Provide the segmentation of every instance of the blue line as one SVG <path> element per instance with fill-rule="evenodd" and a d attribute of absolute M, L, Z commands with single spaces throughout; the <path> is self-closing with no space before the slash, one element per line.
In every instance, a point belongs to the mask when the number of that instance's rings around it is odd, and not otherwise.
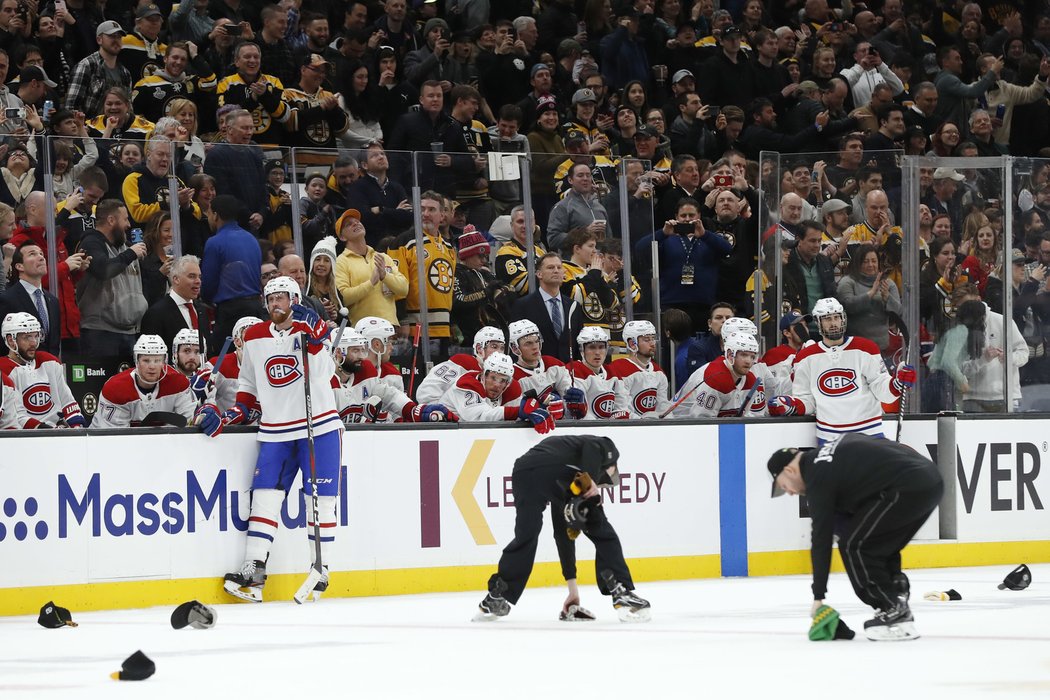
<path fill-rule="evenodd" d="M 723 577 L 748 575 L 748 560 L 745 457 L 745 424 L 724 424 L 719 426 L 719 476 L 721 571 Z"/>

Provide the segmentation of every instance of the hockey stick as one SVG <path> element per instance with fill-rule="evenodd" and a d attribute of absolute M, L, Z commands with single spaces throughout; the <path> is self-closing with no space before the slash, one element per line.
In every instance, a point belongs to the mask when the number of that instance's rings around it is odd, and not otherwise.
<path fill-rule="evenodd" d="M 703 379 L 698 384 L 691 389 L 663 413 L 659 417 L 661 420 L 669 415 L 678 407 L 693 395 L 698 388 L 706 383 Z"/>
<path fill-rule="evenodd" d="M 298 604 L 302 604 L 312 592 L 323 576 L 319 509 L 313 428 L 312 399 L 310 384 L 309 341 L 307 336 L 304 332 L 301 336 L 304 371 L 304 391 L 309 462 L 312 489 L 311 496 L 311 510 L 313 521 L 313 531 L 315 542 L 315 562 L 306 579 L 292 598 Z"/>
<path fill-rule="evenodd" d="M 413 350 L 409 388 L 407 394 L 411 398 L 413 395 L 415 378 L 421 331 L 421 324 L 417 323 L 413 343 Z"/>
<path fill-rule="evenodd" d="M 339 312 L 341 319 L 332 343 L 331 354 L 334 357 L 340 341 L 348 322 L 349 312 L 348 308 L 344 307 L 340 307 Z"/>
<path fill-rule="evenodd" d="M 736 417 L 741 417 L 743 414 L 746 408 L 750 403 L 754 394 L 761 385 L 761 380 L 757 380 L 749 391 L 745 398 L 745 400 L 735 413 Z"/>
<path fill-rule="evenodd" d="M 215 387 L 215 377 L 221 374 L 221 368 L 227 355 L 232 342 L 232 336 L 227 336 L 217 358 L 216 364 L 209 379 L 209 387 Z"/>
<path fill-rule="evenodd" d="M 574 299 L 570 306 L 566 320 L 566 324 L 569 336 L 569 355 L 570 365 L 575 361 L 574 352 L 575 340 L 573 336 L 573 331 L 571 323 L 573 313 L 578 306 L 578 302 Z M 571 368 L 569 372 L 570 375 L 571 387 L 575 389 L 575 377 L 574 372 Z"/>
<path fill-rule="evenodd" d="M 898 331 L 902 338 L 902 359 L 898 366 L 902 363 L 906 364 L 909 358 L 910 342 L 910 334 L 901 317 L 896 313 L 887 311 L 887 318 L 897 326 Z M 903 420 L 907 397 L 908 392 L 907 387 L 902 387 L 897 416 L 896 427 L 896 435 L 895 442 L 900 443 L 902 434 Z"/>

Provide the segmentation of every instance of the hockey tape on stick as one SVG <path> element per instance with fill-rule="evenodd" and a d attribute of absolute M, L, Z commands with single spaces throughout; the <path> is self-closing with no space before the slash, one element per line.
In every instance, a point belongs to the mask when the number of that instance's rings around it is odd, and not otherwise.
<path fill-rule="evenodd" d="M 342 307 L 338 310 L 341 316 L 341 320 L 333 340 L 332 345 L 331 354 L 334 357 L 339 345 L 342 336 L 348 323 L 349 311 L 346 307 Z"/>
<path fill-rule="evenodd" d="M 887 311 L 887 318 L 895 324 L 902 339 L 902 356 L 900 364 L 907 364 L 909 358 L 910 344 L 910 334 L 900 315 L 894 312 Z M 900 443 L 902 434 L 903 420 L 908 392 L 907 387 L 902 387 L 901 395 L 899 399 L 899 403 L 896 424 L 896 433 L 895 442 Z"/>
<path fill-rule="evenodd" d="M 413 396 L 414 385 L 415 381 L 417 361 L 421 334 L 422 324 L 416 324 L 413 344 L 413 352 L 409 388 L 407 394 L 410 398 Z"/>
<path fill-rule="evenodd" d="M 321 548 L 321 541 L 318 492 L 317 483 L 312 406 L 312 399 L 310 383 L 309 338 L 304 332 L 301 336 L 304 379 L 304 395 L 306 415 L 307 440 L 312 491 L 311 492 L 311 508 L 315 549 L 314 565 L 306 579 L 293 596 L 294 601 L 298 604 L 303 604 L 323 575 Z"/>
<path fill-rule="evenodd" d="M 573 335 L 572 322 L 572 317 L 578 306 L 578 302 L 574 299 L 570 306 L 566 320 L 566 323 L 569 335 L 569 352 L 570 364 L 575 361 L 575 339 Z M 575 377 L 574 372 L 571 367 L 569 371 L 571 386 L 575 388 Z"/>
<path fill-rule="evenodd" d="M 756 380 L 755 384 L 751 388 L 746 396 L 744 401 L 738 409 L 735 414 L 738 417 L 742 416 L 747 407 L 750 403 L 756 391 L 762 384 L 760 380 Z"/>

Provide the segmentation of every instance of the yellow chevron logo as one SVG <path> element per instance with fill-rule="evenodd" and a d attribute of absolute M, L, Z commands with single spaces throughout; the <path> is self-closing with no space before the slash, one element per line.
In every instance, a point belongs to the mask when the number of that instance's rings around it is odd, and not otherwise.
<path fill-rule="evenodd" d="M 491 545 L 496 544 L 495 538 L 473 494 L 475 487 L 494 444 L 495 440 L 488 439 L 474 441 L 462 468 L 452 489 L 452 496 L 476 544 L 481 545 Z"/>

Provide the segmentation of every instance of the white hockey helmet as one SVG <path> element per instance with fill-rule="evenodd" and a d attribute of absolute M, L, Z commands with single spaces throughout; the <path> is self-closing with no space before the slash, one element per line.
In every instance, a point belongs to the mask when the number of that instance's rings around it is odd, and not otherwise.
<path fill-rule="evenodd" d="M 394 326 L 388 321 L 380 317 L 373 316 L 369 316 L 361 319 L 355 324 L 354 329 L 366 338 L 370 340 L 374 338 L 384 340 L 388 339 L 395 334 Z"/>
<path fill-rule="evenodd" d="M 650 335 L 656 336 L 656 330 L 654 324 L 649 321 L 641 320 L 628 322 L 623 326 L 622 337 L 627 347 L 632 350 L 637 349 L 637 339 L 640 337 Z M 632 340 L 634 344 L 632 348 Z"/>
<path fill-rule="evenodd" d="M 202 342 L 198 331 L 194 329 L 184 328 L 179 330 L 173 340 L 171 348 L 171 356 L 173 364 L 178 362 L 177 357 L 179 348 L 183 345 L 198 345 L 200 354 L 206 355 L 206 348 Z"/>
<path fill-rule="evenodd" d="M 741 351 L 755 353 L 757 358 L 757 354 L 759 350 L 758 342 L 752 334 L 735 331 L 724 337 L 724 356 L 729 362 L 733 362 L 736 353 Z"/>
<path fill-rule="evenodd" d="M 757 336 L 758 330 L 754 322 L 745 317 L 734 316 L 727 319 L 722 324 L 720 333 L 723 337 L 735 332 L 739 332 L 754 336 Z"/>
<path fill-rule="evenodd" d="M 509 326 L 509 344 L 513 352 L 518 353 L 518 341 L 522 338 L 532 335 L 536 335 L 543 341 L 538 326 L 530 320 L 524 319 L 512 322 Z"/>
<path fill-rule="evenodd" d="M 811 314 L 817 325 L 818 332 L 823 336 L 832 340 L 837 340 L 845 334 L 847 316 L 843 306 L 837 299 L 829 297 L 820 299 L 815 304 Z M 834 315 L 836 314 L 840 315 L 841 321 L 841 329 L 834 335 L 826 335 L 824 329 L 822 322 L 822 318 Z"/>
<path fill-rule="evenodd" d="M 168 354 L 168 348 L 161 336 L 152 334 L 146 334 L 140 336 L 134 345 L 133 350 L 133 356 L 136 364 L 140 356 L 159 356 L 166 358 Z"/>
<path fill-rule="evenodd" d="M 271 294 L 280 293 L 287 293 L 292 303 L 297 305 L 301 300 L 301 290 L 297 282 L 290 277 L 286 276 L 278 276 L 268 281 L 265 286 L 263 292 L 263 296 L 264 300 L 268 299 Z"/>
<path fill-rule="evenodd" d="M 492 372 L 506 376 L 509 378 L 513 378 L 515 371 L 515 366 L 513 360 L 507 355 L 503 353 L 495 352 L 485 359 L 483 366 L 483 372 L 486 373 Z"/>
<path fill-rule="evenodd" d="M 233 327 L 231 335 L 235 342 L 243 342 L 243 336 L 247 329 L 256 324 L 264 322 L 260 318 L 252 316 L 246 316 L 239 319 L 238 320 Z"/>
<path fill-rule="evenodd" d="M 4 317 L 0 331 L 5 339 L 10 335 L 16 335 L 20 333 L 24 333 L 41 332 L 41 326 L 38 319 L 31 314 L 24 312 L 14 312 L 8 314 Z"/>
<path fill-rule="evenodd" d="M 347 327 L 343 331 L 339 339 L 337 349 L 345 351 L 352 347 L 367 347 L 370 340 L 353 328 Z"/>
<path fill-rule="evenodd" d="M 609 343 L 611 338 L 609 331 L 607 329 L 596 326 L 585 326 L 580 332 L 577 337 L 577 342 L 582 349 L 587 343 L 600 342 Z"/>
<path fill-rule="evenodd" d="M 475 335 L 473 341 L 473 345 L 475 356 L 480 357 L 487 343 L 492 342 L 506 343 L 505 335 L 501 329 L 493 326 L 483 326 Z"/>

